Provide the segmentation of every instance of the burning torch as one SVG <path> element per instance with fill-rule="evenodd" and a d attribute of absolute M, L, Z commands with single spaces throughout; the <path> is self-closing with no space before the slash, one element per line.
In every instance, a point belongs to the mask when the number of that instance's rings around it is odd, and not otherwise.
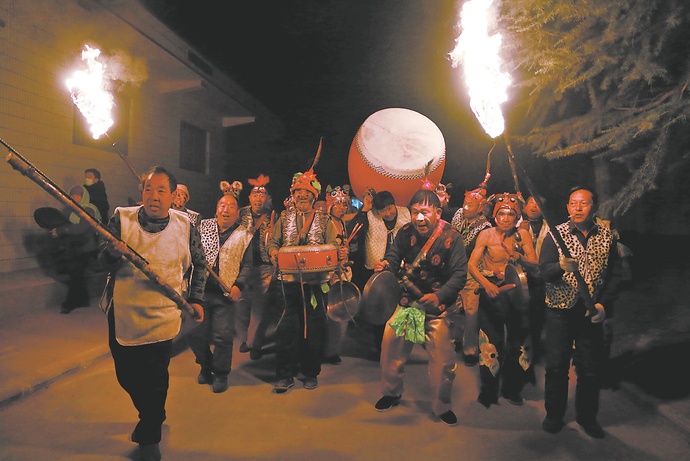
<path fill-rule="evenodd" d="M 485 131 L 493 140 L 502 135 L 506 146 L 517 193 L 519 191 L 517 181 L 516 167 L 520 169 L 525 183 L 530 193 L 542 211 L 542 215 L 548 227 L 553 230 L 552 222 L 542 201 L 527 173 L 516 160 L 508 137 L 505 131 L 505 122 L 500 105 L 508 100 L 507 90 L 511 82 L 510 74 L 502 71 L 499 51 L 501 44 L 501 35 L 497 33 L 490 35 L 489 28 L 493 0 L 469 0 L 462 6 L 461 21 L 462 33 L 457 39 L 455 49 L 449 54 L 455 67 L 462 61 L 465 80 L 470 98 L 470 107 Z M 575 270 L 574 275 L 578 283 L 578 292 L 590 313 L 593 317 L 597 312 L 585 281 L 580 272 Z M 559 232 L 551 232 L 555 242 L 565 257 L 570 258 L 571 254 Z"/>
<path fill-rule="evenodd" d="M 86 45 L 82 53 L 82 59 L 86 64 L 86 69 L 76 71 L 71 78 L 66 81 L 67 86 L 71 94 L 72 100 L 89 123 L 93 139 L 99 139 L 103 134 L 109 137 L 107 131 L 114 123 L 111 114 L 114 103 L 114 97 L 105 89 L 104 80 L 104 65 L 97 60 L 101 50 Z M 139 174 L 132 164 L 114 143 L 111 143 L 120 157 L 139 182 L 141 178 Z"/>

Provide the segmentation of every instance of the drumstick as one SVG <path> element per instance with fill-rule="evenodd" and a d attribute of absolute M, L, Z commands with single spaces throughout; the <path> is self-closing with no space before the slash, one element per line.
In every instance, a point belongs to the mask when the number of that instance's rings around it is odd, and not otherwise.
<path fill-rule="evenodd" d="M 359 223 L 357 223 L 353 228 L 352 232 L 348 237 L 345 242 L 345 245 L 349 245 L 349 244 L 354 237 L 357 233 L 363 226 L 363 224 Z"/>

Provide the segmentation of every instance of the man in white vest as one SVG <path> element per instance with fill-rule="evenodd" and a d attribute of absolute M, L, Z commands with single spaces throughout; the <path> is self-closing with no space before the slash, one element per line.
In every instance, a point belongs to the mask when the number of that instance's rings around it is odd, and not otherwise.
<path fill-rule="evenodd" d="M 116 269 L 112 303 L 108 309 L 109 343 L 119 384 L 130 396 L 139 416 L 139 421 L 131 435 L 131 440 L 139 445 L 142 459 L 160 459 L 159 445 L 162 425 L 166 418 L 165 404 L 169 385 L 169 365 L 172 353 L 172 339 L 180 332 L 181 313 L 176 304 L 165 295 L 160 285 L 152 281 L 131 263 L 120 256 L 128 252 L 127 245 L 148 261 L 148 267 L 169 285 L 179 293 L 185 292 L 185 275 L 193 267 L 187 300 L 196 313 L 199 322 L 203 320 L 203 304 L 206 279 L 204 267 L 205 260 L 198 231 L 191 224 L 187 214 L 171 209 L 172 198 L 177 184 L 174 176 L 158 165 L 142 178 L 142 206 L 118 207 L 109 221 L 109 229 L 123 241 L 112 245 L 104 241 L 100 256 L 101 262 Z"/>
<path fill-rule="evenodd" d="M 357 223 L 362 225 L 355 240 L 356 252 L 353 252 L 353 282 L 363 291 L 367 281 L 374 273 L 374 269 L 378 262 L 382 261 L 387 251 L 391 246 L 397 233 L 403 226 L 412 221 L 408 207 L 397 206 L 394 197 L 391 192 L 385 190 L 373 193 L 364 194 L 362 208 L 352 219 L 348 224 L 350 233 Z M 381 345 L 385 324 L 372 325 L 376 358 L 380 357 Z"/>
<path fill-rule="evenodd" d="M 240 210 L 236 195 L 230 193 L 222 196 L 218 201 L 214 218 L 202 220 L 198 226 L 206 258 L 206 265 L 216 274 L 208 279 L 205 292 L 205 306 L 206 314 L 203 324 L 189 332 L 188 342 L 201 369 L 197 379 L 199 384 L 212 384 L 213 393 L 222 393 L 228 389 L 228 376 L 231 370 L 234 337 L 235 333 L 235 310 L 248 284 L 247 280 L 252 263 L 252 252 L 247 250 L 254 234 L 245 227 L 240 225 Z"/>

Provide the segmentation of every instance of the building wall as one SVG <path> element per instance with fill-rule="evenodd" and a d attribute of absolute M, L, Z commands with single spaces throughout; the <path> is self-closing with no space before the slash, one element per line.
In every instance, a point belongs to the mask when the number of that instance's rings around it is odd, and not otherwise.
<path fill-rule="evenodd" d="M 192 196 L 191 209 L 212 209 L 228 161 L 223 133 L 223 120 L 229 117 L 248 118 L 271 115 L 217 70 L 208 76 L 185 60 L 191 48 L 153 17 L 135 0 L 106 1 L 88 0 L 0 0 L 0 137 L 61 189 L 67 192 L 72 185 L 82 184 L 84 168 L 100 169 L 112 209 L 140 198 L 137 179 L 118 154 L 73 144 L 74 107 L 65 82 L 79 64 L 81 51 L 85 43 L 98 46 L 104 54 L 122 53 L 145 64 L 146 78 L 126 87 L 130 96 L 128 158 L 139 174 L 158 164 L 170 169 L 180 181 L 188 185 Z M 47 231 L 37 227 L 32 212 L 43 206 L 62 208 L 62 204 L 35 183 L 4 163 L 0 167 L 0 273 L 37 268 L 36 251 Z M 211 141 L 210 174 L 200 173 L 179 168 L 180 123 L 183 120 L 209 132 Z"/>

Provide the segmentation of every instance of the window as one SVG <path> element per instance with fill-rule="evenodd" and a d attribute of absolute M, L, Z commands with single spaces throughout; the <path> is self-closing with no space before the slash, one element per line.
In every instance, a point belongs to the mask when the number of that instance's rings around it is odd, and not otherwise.
<path fill-rule="evenodd" d="M 194 126 L 182 120 L 180 128 L 180 167 L 186 169 L 203 173 L 207 173 L 206 168 L 206 158 L 208 133 L 200 128 Z"/>

